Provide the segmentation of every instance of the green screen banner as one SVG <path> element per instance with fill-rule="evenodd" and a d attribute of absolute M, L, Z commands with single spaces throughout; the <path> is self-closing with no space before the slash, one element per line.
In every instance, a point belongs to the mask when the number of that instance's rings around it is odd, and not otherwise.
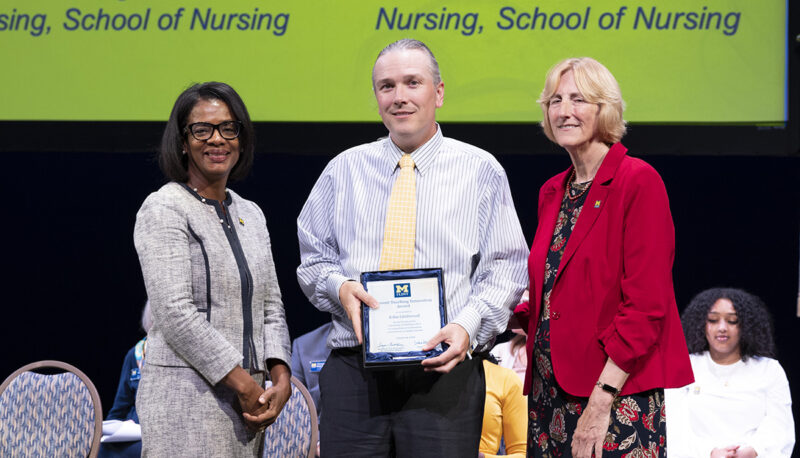
<path fill-rule="evenodd" d="M 378 52 L 390 42 L 411 36 L 427 43 L 438 58 L 445 84 L 445 101 L 437 119 L 454 122 L 532 122 L 541 120 L 541 111 L 535 101 L 542 88 L 546 71 L 562 58 L 590 55 L 606 65 L 618 79 L 627 105 L 626 120 L 641 123 L 773 123 L 786 121 L 787 0 L 545 0 L 537 1 L 487 0 L 374 2 L 353 0 L 217 0 L 5 0 L 0 7 L 0 58 L 3 63 L 0 120 L 70 120 L 165 121 L 177 95 L 191 83 L 215 80 L 230 83 L 243 97 L 255 121 L 324 122 L 379 121 L 371 86 L 370 72 Z"/>

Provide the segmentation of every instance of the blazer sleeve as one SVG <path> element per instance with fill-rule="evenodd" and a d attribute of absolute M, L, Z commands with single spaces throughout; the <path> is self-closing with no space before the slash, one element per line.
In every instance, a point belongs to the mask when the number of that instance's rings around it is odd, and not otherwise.
<path fill-rule="evenodd" d="M 665 187 L 661 178 L 653 168 L 642 162 L 636 162 L 628 183 L 619 191 L 624 193 L 623 248 L 623 270 L 621 283 L 622 301 L 612 322 L 599 336 L 607 354 L 620 368 L 629 373 L 634 372 L 640 359 L 652 351 L 661 333 L 663 322 L 671 307 L 675 307 L 672 277 L 672 267 L 674 256 L 674 228 Z"/>
<path fill-rule="evenodd" d="M 529 324 L 530 320 L 530 301 L 523 301 L 516 306 L 514 310 L 514 314 L 516 318 L 518 323 L 526 333 L 526 334 L 530 334 Z"/>
<path fill-rule="evenodd" d="M 167 344 L 210 383 L 215 384 L 242 362 L 243 355 L 198 312 L 192 295 L 191 266 L 188 224 L 183 210 L 175 203 L 154 193 L 147 199 L 138 213 L 134 231 L 134 241 L 139 258 L 154 321 Z"/>

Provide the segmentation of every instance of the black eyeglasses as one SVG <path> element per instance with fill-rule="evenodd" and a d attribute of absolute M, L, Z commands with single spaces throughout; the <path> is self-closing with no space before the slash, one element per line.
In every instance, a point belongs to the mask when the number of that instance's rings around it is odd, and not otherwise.
<path fill-rule="evenodd" d="M 229 140 L 233 140 L 239 136 L 242 124 L 242 121 L 225 121 L 218 124 L 213 124 L 205 122 L 200 122 L 189 124 L 186 128 L 197 141 L 204 141 L 210 139 L 213 135 L 214 130 L 217 130 L 224 139 Z"/>

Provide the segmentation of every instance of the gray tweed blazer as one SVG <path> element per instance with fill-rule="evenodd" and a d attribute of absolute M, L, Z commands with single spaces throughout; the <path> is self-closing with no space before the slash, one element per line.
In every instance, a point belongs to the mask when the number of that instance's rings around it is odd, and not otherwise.
<path fill-rule="evenodd" d="M 213 386 L 238 364 L 253 372 L 266 370 L 266 359 L 275 358 L 290 364 L 290 344 L 284 309 L 277 280 L 265 218 L 259 207 L 229 190 L 227 199 L 223 203 L 205 199 L 184 185 L 172 182 L 147 197 L 137 215 L 134 238 L 153 315 L 153 324 L 148 337 L 147 364 L 190 367 L 196 370 Z"/>

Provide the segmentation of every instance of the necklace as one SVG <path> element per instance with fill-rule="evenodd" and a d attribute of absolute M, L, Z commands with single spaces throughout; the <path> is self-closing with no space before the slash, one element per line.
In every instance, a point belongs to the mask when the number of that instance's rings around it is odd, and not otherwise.
<path fill-rule="evenodd" d="M 204 203 L 206 202 L 206 198 L 199 194 L 201 193 L 198 192 L 198 188 L 194 187 L 191 189 L 199 196 L 202 203 Z"/>
<path fill-rule="evenodd" d="M 575 178 L 575 169 L 573 166 L 573 169 L 568 180 L 567 185 L 567 196 L 571 201 L 575 201 L 585 194 L 588 190 L 590 188 L 591 180 L 581 184 L 586 184 L 582 191 L 574 196 L 572 195 L 570 187 L 571 187 L 571 184 Z"/>
<path fill-rule="evenodd" d="M 221 224 L 226 226 L 230 231 L 231 227 L 230 223 L 225 221 L 228 217 L 228 215 L 224 201 L 220 200 L 219 203 L 219 207 L 226 219 L 220 218 L 219 221 Z M 199 196 L 202 203 L 206 203 L 207 199 L 201 195 L 196 187 L 190 188 Z M 215 207 L 217 207 L 213 205 L 208 207 L 211 213 L 215 213 Z M 215 199 L 211 199 L 209 200 L 215 201 Z"/>

